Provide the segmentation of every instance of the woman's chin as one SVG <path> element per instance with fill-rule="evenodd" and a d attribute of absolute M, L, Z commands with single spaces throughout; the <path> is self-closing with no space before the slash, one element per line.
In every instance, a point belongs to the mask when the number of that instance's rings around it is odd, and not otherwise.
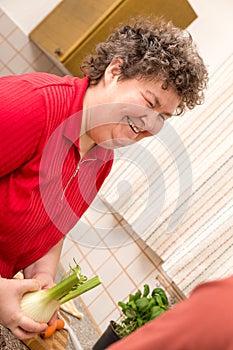
<path fill-rule="evenodd" d="M 98 145 L 104 148 L 111 149 L 116 149 L 121 147 L 125 147 L 133 144 L 135 141 L 128 139 L 121 138 L 117 138 L 117 139 L 108 140 L 103 142 L 100 144 Z"/>

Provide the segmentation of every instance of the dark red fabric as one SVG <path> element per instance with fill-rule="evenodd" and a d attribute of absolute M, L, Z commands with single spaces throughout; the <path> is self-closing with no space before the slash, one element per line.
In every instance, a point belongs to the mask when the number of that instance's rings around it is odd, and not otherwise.
<path fill-rule="evenodd" d="M 222 280 L 205 283 L 197 287 L 188 299 L 176 305 L 173 309 L 166 312 L 158 318 L 142 327 L 124 339 L 109 347 L 108 350 L 233 350 L 233 276 Z"/>
<path fill-rule="evenodd" d="M 97 146 L 88 153 L 81 162 L 80 169 L 76 176 L 72 177 L 80 160 L 79 147 L 79 135 L 81 123 L 83 98 L 88 85 L 89 80 L 69 77 L 60 77 L 44 73 L 31 73 L 23 75 L 4 77 L 0 78 L 0 203 L 0 274 L 4 277 L 10 278 L 18 271 L 40 258 L 68 233 L 89 206 L 110 170 L 112 165 L 113 152 Z M 65 195 L 63 193 L 66 186 Z"/>

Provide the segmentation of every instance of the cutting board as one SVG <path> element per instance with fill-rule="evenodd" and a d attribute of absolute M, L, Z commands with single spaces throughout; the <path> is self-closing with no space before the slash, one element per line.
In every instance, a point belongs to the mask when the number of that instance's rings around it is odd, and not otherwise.
<path fill-rule="evenodd" d="M 56 331 L 51 337 L 47 339 L 42 339 L 38 334 L 36 337 L 29 339 L 23 341 L 24 343 L 29 349 L 34 350 L 65 350 L 68 342 L 68 333 L 66 330 L 62 329 L 63 330 Z M 68 324 L 69 324 L 69 320 L 63 313 L 62 315 Z"/>

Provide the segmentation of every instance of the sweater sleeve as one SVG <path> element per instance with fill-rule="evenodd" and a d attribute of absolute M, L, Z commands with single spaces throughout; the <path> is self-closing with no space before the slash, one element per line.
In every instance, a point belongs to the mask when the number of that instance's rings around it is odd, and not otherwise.
<path fill-rule="evenodd" d="M 167 350 L 224 350 L 233 349 L 233 297 L 233 276 L 225 279 L 202 284 L 196 288 L 189 298 L 178 304 L 171 310 L 166 312 L 155 320 L 148 323 L 124 339 L 121 340 L 108 347 L 109 350 Z"/>
<path fill-rule="evenodd" d="M 1 177 L 11 172 L 32 158 L 34 154 L 42 132 L 44 124 L 45 106 L 42 95 L 40 93 L 33 85 L 25 81 L 19 76 L 8 76 L 0 78 L 0 96 L 1 100 L 0 107 L 0 177 Z"/>

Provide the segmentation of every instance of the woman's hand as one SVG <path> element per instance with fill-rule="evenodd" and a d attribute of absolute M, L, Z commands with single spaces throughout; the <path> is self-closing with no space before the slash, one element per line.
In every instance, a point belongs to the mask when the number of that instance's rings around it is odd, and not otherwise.
<path fill-rule="evenodd" d="M 54 278 L 50 273 L 46 272 L 39 272 L 35 274 L 30 278 L 37 280 L 39 284 L 41 289 L 49 289 L 54 286 Z"/>
<path fill-rule="evenodd" d="M 47 327 L 47 323 L 39 323 L 24 315 L 20 308 L 20 304 L 23 296 L 26 292 L 38 290 L 41 288 L 40 284 L 37 280 L 33 279 L 26 279 L 22 280 L 18 279 L 10 279 L 0 278 L 0 324 L 10 329 L 15 336 L 20 339 L 28 339 L 33 337 L 37 334 L 44 331 Z"/>
<path fill-rule="evenodd" d="M 39 283 L 41 287 L 41 289 L 48 289 L 52 287 L 55 283 L 54 282 L 53 276 L 52 276 L 48 273 L 43 272 L 34 275 L 33 278 L 37 280 Z M 56 311 L 55 311 L 53 315 L 50 320 L 49 319 L 48 325 L 51 325 L 56 321 L 57 317 L 58 310 Z"/>
<path fill-rule="evenodd" d="M 27 279 L 35 279 L 39 282 L 41 289 L 47 289 L 51 288 L 54 284 L 54 280 L 56 273 L 62 247 L 63 240 L 58 242 L 55 246 L 42 257 L 24 269 L 24 277 Z M 50 320 L 49 319 L 48 325 L 54 323 L 57 317 L 57 313 L 56 311 Z"/>

